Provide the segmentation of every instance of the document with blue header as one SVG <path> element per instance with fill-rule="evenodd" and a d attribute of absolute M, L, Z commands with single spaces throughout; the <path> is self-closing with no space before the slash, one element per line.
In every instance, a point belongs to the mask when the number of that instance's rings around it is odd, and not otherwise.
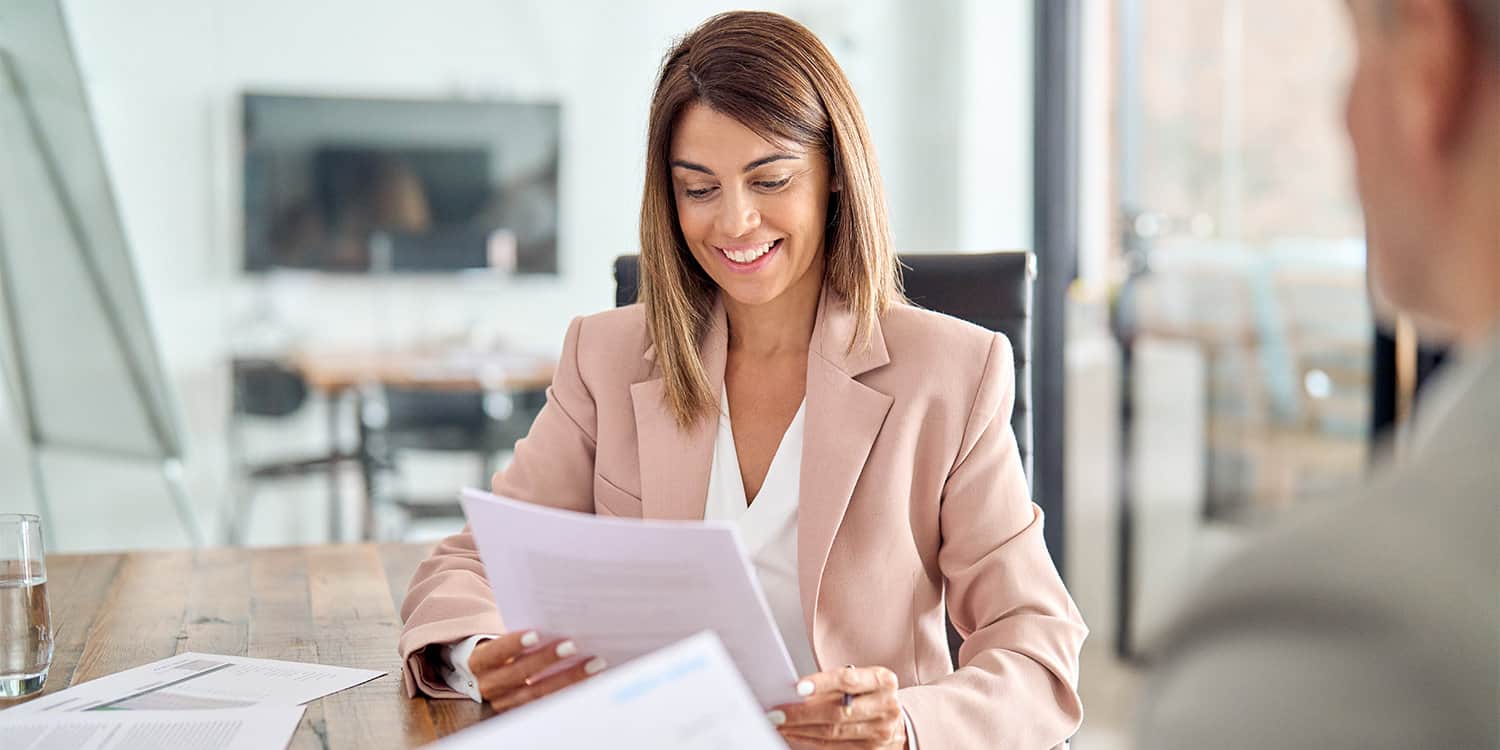
<path fill-rule="evenodd" d="M 490 750 L 494 748 L 534 748 L 540 750 L 566 750 L 609 747 L 618 750 L 785 750 L 786 746 L 772 728 L 744 680 L 736 670 L 723 644 L 712 632 L 705 632 L 616 668 L 540 700 L 481 723 L 426 747 L 436 750 Z"/>
<path fill-rule="evenodd" d="M 470 489 L 462 492 L 461 501 L 507 631 L 530 629 L 575 640 L 580 654 L 602 657 L 613 667 L 706 630 L 716 633 L 763 708 L 799 700 L 794 690 L 798 677 L 735 525 L 727 522 L 658 521 L 610 518 L 549 508 Z"/>

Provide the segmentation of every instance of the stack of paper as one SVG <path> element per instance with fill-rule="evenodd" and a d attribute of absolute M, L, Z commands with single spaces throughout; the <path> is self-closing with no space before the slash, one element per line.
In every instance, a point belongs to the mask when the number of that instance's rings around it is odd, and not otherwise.
<path fill-rule="evenodd" d="M 0 721 L 24 714 L 61 711 L 120 710 L 201 710 L 239 708 L 268 704 L 299 705 L 383 676 L 385 672 L 274 660 L 185 652 L 176 656 L 86 682 L 21 705 L 0 714 Z"/>
<path fill-rule="evenodd" d="M 798 677 L 735 525 L 725 522 L 648 521 L 617 519 L 554 509 L 469 489 L 460 498 L 507 630 L 534 630 L 574 640 L 580 654 L 603 657 L 610 665 L 618 665 L 706 630 L 716 633 L 763 708 L 800 700 L 794 691 Z"/>
<path fill-rule="evenodd" d="M 0 732 L 5 736 L 5 750 L 134 750 L 140 748 L 158 748 L 218 750 L 262 750 L 286 747 L 302 716 L 304 707 L 269 705 L 249 708 L 190 711 L 132 711 L 68 712 L 29 714 L 16 717 L 0 715 Z"/>
<path fill-rule="evenodd" d="M 6 737 L 5 750 L 48 750 L 68 748 L 129 748 L 154 747 L 262 750 L 285 747 L 299 723 L 305 703 L 383 676 L 384 672 L 262 659 L 189 652 L 77 685 L 0 712 L 0 730 Z"/>

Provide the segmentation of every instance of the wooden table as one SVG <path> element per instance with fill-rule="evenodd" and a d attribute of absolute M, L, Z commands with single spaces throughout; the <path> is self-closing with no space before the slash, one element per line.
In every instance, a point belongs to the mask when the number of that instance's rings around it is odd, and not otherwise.
<path fill-rule="evenodd" d="M 499 352 L 418 349 L 398 352 L 366 352 L 302 351 L 289 356 L 288 363 L 302 374 L 310 387 L 326 394 L 333 394 L 368 383 L 430 390 L 469 391 L 503 390 L 512 391 L 545 389 L 551 382 L 556 362 L 551 358 L 512 352 Z"/>
<path fill-rule="evenodd" d="M 429 551 L 428 545 L 364 544 L 277 548 L 215 548 L 196 550 L 48 556 L 47 560 L 55 655 L 44 693 L 188 651 L 290 660 L 387 671 L 387 676 L 310 703 L 290 748 L 371 748 L 416 747 L 473 724 L 492 713 L 488 708 L 467 700 L 406 699 L 402 691 L 396 641 L 400 628 L 399 605 L 412 572 Z M 0 709 L 18 703 L 0 701 Z"/>

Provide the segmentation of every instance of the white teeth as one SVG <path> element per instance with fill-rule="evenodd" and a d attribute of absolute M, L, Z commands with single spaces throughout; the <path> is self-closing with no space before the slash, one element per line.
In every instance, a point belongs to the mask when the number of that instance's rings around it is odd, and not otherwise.
<path fill-rule="evenodd" d="M 732 260 L 738 263 L 749 263 L 754 261 L 767 253 L 775 243 L 775 240 L 756 247 L 744 250 L 734 250 L 720 249 L 724 254 Z"/>

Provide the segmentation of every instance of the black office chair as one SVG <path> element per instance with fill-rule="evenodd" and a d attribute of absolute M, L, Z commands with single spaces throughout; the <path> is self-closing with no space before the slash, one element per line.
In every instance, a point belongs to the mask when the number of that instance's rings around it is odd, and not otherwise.
<path fill-rule="evenodd" d="M 250 461 L 245 454 L 242 419 L 247 417 L 261 419 L 281 419 L 293 417 L 301 411 L 308 397 L 307 385 L 301 374 L 276 358 L 235 358 L 231 361 L 232 413 L 228 432 L 230 453 L 238 484 L 233 496 L 234 506 L 227 515 L 225 525 L 226 536 L 230 544 L 243 543 L 255 489 L 260 483 L 277 480 L 329 474 L 345 464 L 355 465 L 360 457 L 356 452 L 332 450 L 314 455 L 285 456 L 272 460 Z M 330 493 L 329 503 L 337 503 L 337 497 Z"/>
<path fill-rule="evenodd" d="M 365 389 L 360 392 L 359 425 L 363 475 L 367 501 L 363 538 L 375 539 L 374 509 L 380 505 L 394 506 L 406 521 L 436 518 L 462 519 L 462 509 L 452 496 L 424 497 L 396 493 L 386 478 L 401 471 L 401 453 L 409 451 L 457 452 L 475 455 L 480 463 L 475 487 L 488 488 L 496 455 L 511 448 L 525 435 L 545 401 L 545 391 L 524 390 L 508 392 L 450 391 L 388 386 Z"/>
<path fill-rule="evenodd" d="M 1036 270 L 1035 256 L 1027 250 L 978 254 L 908 254 L 900 257 L 907 296 L 918 306 L 956 317 L 1007 336 L 1014 350 L 1016 387 L 1012 426 L 1029 485 L 1032 478 L 1032 422 L 1030 369 L 1032 297 Z M 616 306 L 635 303 L 639 285 L 638 256 L 622 256 L 615 261 Z M 1063 498 L 1033 497 L 1053 525 L 1064 517 L 1059 508 Z M 949 623 L 950 650 L 956 665 L 960 637 Z M 1048 549 L 1060 571 L 1062 564 L 1055 550 Z"/>

